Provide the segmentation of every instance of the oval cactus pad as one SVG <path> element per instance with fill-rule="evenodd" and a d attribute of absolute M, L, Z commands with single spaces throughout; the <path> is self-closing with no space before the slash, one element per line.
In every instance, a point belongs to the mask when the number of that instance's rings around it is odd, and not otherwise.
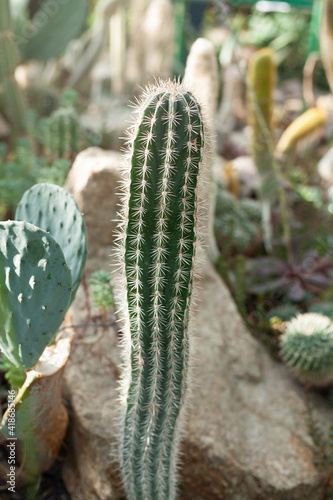
<path fill-rule="evenodd" d="M 53 237 L 60 245 L 65 256 L 66 261 L 72 273 L 73 290 L 72 299 L 73 301 L 84 271 L 87 251 L 86 238 L 86 228 L 83 216 L 73 197 L 67 191 L 60 187 L 52 184 L 45 183 L 43 184 L 37 184 L 25 192 L 17 208 L 15 216 L 16 220 L 26 221 L 50 233 Z"/>
<path fill-rule="evenodd" d="M 36 364 L 44 350 L 55 335 L 71 302 L 72 288 L 71 272 L 66 263 L 62 249 L 50 234 L 31 224 L 24 222 L 10 221 L 0 223 L 0 347 L 4 354 L 16 365 L 28 369 Z"/>

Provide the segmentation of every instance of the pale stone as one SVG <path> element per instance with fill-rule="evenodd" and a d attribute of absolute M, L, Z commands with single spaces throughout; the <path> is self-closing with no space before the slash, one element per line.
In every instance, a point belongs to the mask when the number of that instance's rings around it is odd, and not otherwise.
<path fill-rule="evenodd" d="M 120 188 L 120 170 L 124 160 L 120 153 L 113 151 L 107 151 L 97 148 L 89 148 L 78 155 L 70 171 L 66 184 L 66 189 L 73 195 L 81 210 L 84 214 L 87 227 L 88 255 L 93 256 L 101 249 L 112 244 L 115 237 L 115 229 L 118 223 L 117 216 L 119 197 L 116 193 L 118 193 Z"/>
<path fill-rule="evenodd" d="M 219 79 L 217 58 L 213 44 L 209 40 L 202 38 L 198 38 L 192 46 L 187 60 L 184 77 L 185 84 L 189 86 L 194 93 L 204 105 L 205 115 L 208 120 L 211 130 L 215 121 L 215 117 L 217 109 L 217 103 L 219 88 Z"/>
<path fill-rule="evenodd" d="M 260 182 L 260 178 L 257 169 L 251 156 L 241 156 L 232 160 L 232 165 L 238 177 L 239 181 L 240 196 L 249 198 L 250 197 L 257 197 L 259 192 Z"/>

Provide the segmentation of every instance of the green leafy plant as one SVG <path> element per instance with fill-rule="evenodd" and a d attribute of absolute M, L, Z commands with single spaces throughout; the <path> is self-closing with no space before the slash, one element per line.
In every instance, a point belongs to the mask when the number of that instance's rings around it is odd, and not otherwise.
<path fill-rule="evenodd" d="M 216 239 L 219 247 L 225 256 L 232 254 L 235 250 L 246 252 L 253 245 L 255 245 L 260 233 L 261 209 L 261 205 L 252 200 L 237 200 L 234 195 L 225 190 L 222 184 L 218 183 L 217 189 L 214 226 Z"/>
<path fill-rule="evenodd" d="M 23 370 L 19 367 L 14 364 L 2 353 L 0 360 L 0 370 L 4 371 L 5 375 L 4 374 L 5 378 L 8 382 L 11 389 L 17 390 L 23 385 L 25 378 L 25 374 Z"/>
<path fill-rule="evenodd" d="M 73 158 L 79 151 L 84 143 L 84 139 L 76 107 L 78 97 L 77 92 L 73 89 L 67 89 L 62 94 L 60 102 L 60 107 L 52 113 L 46 122 L 46 128 L 44 142 L 46 153 L 51 155 L 51 157 L 60 158 L 64 157 Z"/>
<path fill-rule="evenodd" d="M 5 143 L 0 143 L 0 164 L 2 168 L 2 174 L 0 180 L 0 219 L 12 218 L 16 206 L 25 191 L 35 183 L 44 182 L 61 185 L 65 182 L 72 161 L 77 153 L 82 149 L 96 143 L 94 137 L 85 134 L 80 124 L 77 108 L 78 95 L 75 90 L 68 88 L 63 91 L 60 97 L 60 106 L 47 118 L 40 118 L 34 110 L 29 110 L 25 115 L 26 135 L 15 140 L 10 147 Z"/>
<path fill-rule="evenodd" d="M 314 313 L 318 313 L 328 317 L 333 321 L 333 306 L 332 301 L 319 301 L 310 306 L 309 311 L 310 312 Z"/>
<path fill-rule="evenodd" d="M 175 498 L 177 482 L 176 469 L 180 436 L 181 420 L 188 382 L 188 370 L 190 358 L 189 315 L 194 276 L 193 267 L 197 237 L 197 182 L 203 159 L 204 137 L 203 123 L 200 108 L 194 96 L 181 85 L 174 82 L 161 83 L 157 87 L 149 88 L 143 98 L 138 111 L 138 119 L 131 133 L 129 159 L 131 167 L 127 177 L 123 232 L 124 244 L 123 250 L 126 299 L 123 305 L 126 317 L 123 388 L 124 406 L 120 455 L 123 480 L 128 500 L 158 500 Z"/>
<path fill-rule="evenodd" d="M 271 320 L 275 318 L 277 318 L 282 322 L 286 322 L 297 316 L 297 315 L 300 311 L 299 310 L 295 305 L 290 303 L 287 303 L 282 305 L 274 307 L 269 311 L 269 317 Z"/>
<path fill-rule="evenodd" d="M 101 270 L 93 273 L 93 274 L 89 282 L 92 287 L 92 299 L 95 306 L 107 311 L 110 307 L 114 305 L 114 286 L 112 283 L 112 276 L 106 271 Z"/>

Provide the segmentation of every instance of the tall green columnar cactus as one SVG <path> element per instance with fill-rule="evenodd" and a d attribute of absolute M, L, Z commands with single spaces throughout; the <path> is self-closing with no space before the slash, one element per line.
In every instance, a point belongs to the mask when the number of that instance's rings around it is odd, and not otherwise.
<path fill-rule="evenodd" d="M 2 0 L 0 7 L 0 101 L 4 101 L 4 109 L 9 118 L 14 129 L 19 131 L 24 129 L 24 122 L 26 109 L 24 96 L 15 79 L 15 70 L 18 62 L 17 55 L 17 51 L 11 27 L 11 21 L 10 4 L 9 0 Z"/>
<path fill-rule="evenodd" d="M 165 500 L 174 498 L 176 491 L 176 468 L 180 435 L 180 422 L 188 381 L 190 340 L 188 330 L 190 305 L 194 279 L 193 269 L 197 238 L 197 191 L 198 175 L 203 161 L 204 131 L 200 108 L 195 98 L 180 83 L 166 82 L 147 90 L 141 103 L 138 123 L 134 126 L 130 150 L 130 168 L 124 219 L 124 268 L 126 280 L 126 300 L 125 309 L 127 324 L 124 335 L 125 349 L 125 361 L 128 367 L 125 371 L 123 393 L 125 401 L 121 455 L 122 474 L 127 495 L 130 500 Z"/>
<path fill-rule="evenodd" d="M 261 189 L 264 196 L 272 192 L 272 183 L 277 182 L 274 175 L 273 160 L 267 139 L 267 134 L 272 137 L 272 125 L 271 127 L 273 104 L 273 95 L 276 79 L 276 64 L 274 54 L 271 48 L 264 48 L 257 51 L 252 57 L 249 64 L 248 81 L 249 79 L 248 111 L 249 123 L 252 127 L 252 143 L 251 148 L 253 158 L 261 178 Z"/>

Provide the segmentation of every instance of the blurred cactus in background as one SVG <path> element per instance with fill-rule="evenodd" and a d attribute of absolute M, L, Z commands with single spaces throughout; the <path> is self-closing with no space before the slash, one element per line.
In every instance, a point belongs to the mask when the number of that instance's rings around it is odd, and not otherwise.
<path fill-rule="evenodd" d="M 261 178 L 261 191 L 263 199 L 268 197 L 272 198 L 272 194 L 276 189 L 276 181 L 273 165 L 273 159 L 267 141 L 268 134 L 273 143 L 272 119 L 273 107 L 273 95 L 275 88 L 277 76 L 275 57 L 273 50 L 269 48 L 264 48 L 254 53 L 249 62 L 248 79 L 250 88 L 248 94 L 248 119 L 252 129 L 252 135 L 251 150 L 254 161 Z"/>
<path fill-rule="evenodd" d="M 63 53 L 70 41 L 79 35 L 84 26 L 88 13 L 89 0 L 67 0 L 59 2 L 39 2 L 33 6 L 23 2 L 23 7 L 17 6 L 17 2 L 9 0 L 18 11 L 15 27 L 15 35 L 21 55 L 24 59 L 33 59 L 46 62 L 51 59 L 56 58 Z"/>
<path fill-rule="evenodd" d="M 73 158 L 80 150 L 83 143 L 83 137 L 78 114 L 75 108 L 78 100 L 78 93 L 73 89 L 68 89 L 63 92 L 60 101 L 60 107 L 54 111 L 46 122 L 45 139 L 45 144 L 46 152 L 52 154 L 50 156 L 62 158 L 62 157 Z"/>
<path fill-rule="evenodd" d="M 24 95 L 17 82 L 15 76 L 15 72 L 18 62 L 17 48 L 14 35 L 12 29 L 12 23 L 10 5 L 10 0 L 2 0 L 0 6 L 0 103 L 6 115 L 9 119 L 14 131 L 22 131 L 25 127 L 25 120 L 26 104 Z"/>

